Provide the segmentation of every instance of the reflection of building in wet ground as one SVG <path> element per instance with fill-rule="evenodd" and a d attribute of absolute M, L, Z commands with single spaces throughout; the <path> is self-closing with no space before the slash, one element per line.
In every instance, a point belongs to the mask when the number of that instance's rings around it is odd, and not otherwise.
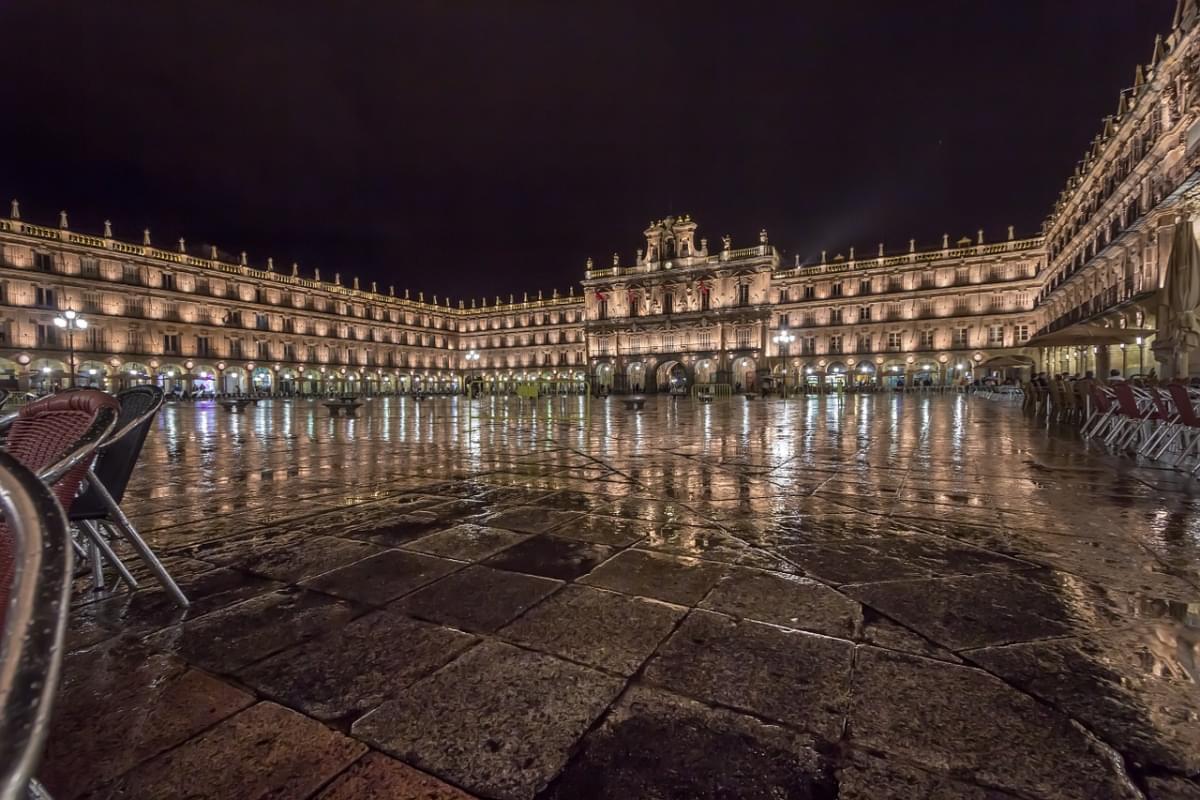
<path fill-rule="evenodd" d="M 1185 478 L 1136 467 L 1056 432 L 1032 427 L 1018 410 L 960 396 L 885 395 L 761 400 L 650 399 L 639 413 L 610 400 L 561 400 L 373 399 L 354 420 L 326 418 L 316 403 L 267 401 L 235 417 L 205 404 L 167 406 L 152 434 L 128 506 L 195 603 L 182 613 L 157 589 L 76 598 L 63 693 L 42 774 L 57 797 L 408 796 L 512 798 L 801 797 L 1187 797 L 1200 766 L 1195 660 L 1200 596 L 1200 522 L 1193 513 L 1198 490 Z"/>

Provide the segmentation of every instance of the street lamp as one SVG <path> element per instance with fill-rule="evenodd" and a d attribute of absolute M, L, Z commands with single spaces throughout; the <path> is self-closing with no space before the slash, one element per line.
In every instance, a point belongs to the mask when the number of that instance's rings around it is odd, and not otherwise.
<path fill-rule="evenodd" d="M 773 339 L 777 346 L 777 358 L 781 358 L 784 367 L 783 376 L 784 385 L 783 388 L 783 395 L 786 396 L 787 388 L 787 361 L 789 354 L 789 344 L 795 340 L 795 336 L 789 332 L 786 328 L 782 328 L 779 332 Z"/>
<path fill-rule="evenodd" d="M 53 321 L 56 327 L 66 329 L 68 333 L 68 338 L 70 373 L 70 386 L 74 387 L 76 374 L 75 359 L 74 336 L 76 330 L 85 330 L 88 325 L 87 321 L 73 310 L 69 308 L 60 315 L 55 317 Z"/>
<path fill-rule="evenodd" d="M 464 383 L 466 387 L 470 387 L 471 371 L 478 362 L 480 357 L 477 351 L 472 348 L 464 357 L 467 362 L 467 375 Z M 472 390 L 468 389 L 468 395 Z"/>

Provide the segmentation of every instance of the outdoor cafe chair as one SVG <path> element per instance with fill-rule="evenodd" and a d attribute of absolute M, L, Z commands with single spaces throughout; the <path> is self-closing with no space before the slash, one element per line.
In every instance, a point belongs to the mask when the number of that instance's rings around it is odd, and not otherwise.
<path fill-rule="evenodd" d="M 1080 429 L 1081 435 L 1085 438 L 1090 439 L 1102 434 L 1107 435 L 1107 426 L 1111 424 L 1119 409 L 1115 396 L 1110 388 L 1098 383 L 1090 385 L 1091 399 L 1091 408 Z"/>
<path fill-rule="evenodd" d="M 25 800 L 29 798 L 50 798 L 34 777 L 43 749 L 60 674 L 72 580 L 72 550 L 65 514 L 51 489 L 10 453 L 0 452 L 0 591 L 0 755 L 0 800 Z"/>
<path fill-rule="evenodd" d="M 1118 403 L 1118 418 L 1104 441 L 1106 445 L 1114 446 L 1120 449 L 1125 449 L 1131 445 L 1139 435 L 1143 435 L 1147 424 L 1156 421 L 1167 421 L 1159 416 L 1161 412 L 1154 406 L 1148 391 L 1137 389 L 1127 383 L 1117 383 L 1112 388 Z"/>
<path fill-rule="evenodd" d="M 68 519 L 86 531 L 89 539 L 96 548 L 90 555 L 97 588 L 103 588 L 104 581 L 102 559 L 110 561 L 123 579 L 133 588 L 137 588 L 137 582 L 105 539 L 100 525 L 123 537 L 146 564 L 157 579 L 179 605 L 186 607 L 189 601 L 154 552 L 136 530 L 119 505 L 123 497 L 154 419 L 165 399 L 162 389 L 152 386 L 140 386 L 121 391 L 116 397 L 120 409 L 115 431 L 101 444 L 96 462 L 87 472 L 87 480 L 84 490 L 69 507 Z"/>

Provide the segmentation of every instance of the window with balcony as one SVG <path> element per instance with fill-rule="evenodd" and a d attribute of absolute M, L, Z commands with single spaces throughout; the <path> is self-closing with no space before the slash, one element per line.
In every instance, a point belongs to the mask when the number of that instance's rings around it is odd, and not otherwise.
<path fill-rule="evenodd" d="M 256 357 L 260 360 L 268 360 L 270 357 L 270 346 L 268 342 L 264 341 L 258 341 L 256 344 Z"/>
<path fill-rule="evenodd" d="M 741 306 L 749 305 L 750 301 L 750 286 L 746 283 L 740 283 L 737 287 L 737 303 Z"/>
<path fill-rule="evenodd" d="M 162 287 L 164 290 L 173 291 L 177 290 L 176 276 L 172 273 L 166 272 L 162 274 Z"/>
<path fill-rule="evenodd" d="M 810 300 L 815 298 L 815 287 L 811 285 L 807 285 L 803 287 L 803 299 Z"/>
<path fill-rule="evenodd" d="M 868 353 L 872 352 L 872 335 L 862 334 L 856 337 L 856 352 L 861 353 Z"/>
<path fill-rule="evenodd" d="M 835 325 L 842 324 L 843 320 L 843 310 L 840 308 L 835 308 L 830 310 L 830 314 L 829 321 L 831 325 Z"/>
<path fill-rule="evenodd" d="M 99 263 L 97 259 L 93 258 L 82 258 L 80 263 L 81 267 L 81 276 L 87 278 L 98 279 L 100 276 Z"/>
<path fill-rule="evenodd" d="M 891 352 L 896 352 L 901 350 L 902 346 L 902 333 L 898 332 L 889 332 L 887 335 L 887 350 Z"/>
<path fill-rule="evenodd" d="M 257 330 L 269 330 L 269 324 L 268 315 L 264 313 L 255 313 L 255 326 Z"/>
<path fill-rule="evenodd" d="M 54 288 L 44 287 L 35 287 L 35 306 L 50 309 L 56 308 L 56 296 Z"/>
<path fill-rule="evenodd" d="M 834 282 L 831 287 L 831 297 L 843 297 L 843 284 L 840 282 Z"/>
<path fill-rule="evenodd" d="M 832 354 L 841 354 L 843 350 L 843 336 L 839 334 L 829 336 L 829 352 Z"/>
<path fill-rule="evenodd" d="M 196 336 L 196 355 L 200 357 L 208 357 L 212 355 L 211 340 L 209 336 Z"/>
<path fill-rule="evenodd" d="M 965 348 L 969 346 L 969 329 L 966 327 L 959 327 L 954 330 L 953 339 L 953 346 L 956 348 Z"/>
<path fill-rule="evenodd" d="M 934 349 L 934 332 L 931 330 L 924 330 L 919 332 L 918 345 L 919 349 L 926 350 Z"/>
<path fill-rule="evenodd" d="M 42 272 L 53 272 L 53 259 L 50 253 L 44 253 L 38 252 L 34 254 L 34 266 L 37 271 Z"/>
<path fill-rule="evenodd" d="M 608 303 L 607 299 L 600 299 L 597 304 L 597 319 L 602 320 L 608 320 Z"/>
<path fill-rule="evenodd" d="M 39 347 L 58 347 L 58 329 L 51 324 L 43 324 L 39 323 L 36 327 L 36 345 Z"/>
<path fill-rule="evenodd" d="M 871 294 L 872 290 L 872 283 L 869 279 L 860 281 L 859 294 L 862 295 L 866 295 Z"/>
<path fill-rule="evenodd" d="M 993 325 L 988 327 L 988 346 L 1002 346 L 1004 343 L 1004 329 L 1003 325 Z"/>
<path fill-rule="evenodd" d="M 787 303 L 790 301 L 789 292 L 788 288 L 781 288 L 779 291 L 779 303 Z"/>
<path fill-rule="evenodd" d="M 816 337 L 812 336 L 802 338 L 802 344 L 801 351 L 803 355 L 814 355 L 816 352 Z"/>
<path fill-rule="evenodd" d="M 1015 337 L 1018 343 L 1025 343 L 1030 337 L 1030 329 L 1028 325 L 1023 324 L 1015 326 Z"/>
<path fill-rule="evenodd" d="M 167 355 L 178 355 L 180 352 L 180 338 L 179 334 L 163 334 L 163 353 Z"/>
<path fill-rule="evenodd" d="M 124 264 L 122 267 L 122 275 L 121 279 L 124 283 L 138 286 L 141 282 L 139 269 L 136 265 Z"/>
<path fill-rule="evenodd" d="M 664 292 L 662 299 L 662 314 L 673 314 L 673 294 L 670 292 Z"/>
<path fill-rule="evenodd" d="M 872 318 L 871 306 L 862 306 L 859 311 L 859 322 L 869 322 Z"/>

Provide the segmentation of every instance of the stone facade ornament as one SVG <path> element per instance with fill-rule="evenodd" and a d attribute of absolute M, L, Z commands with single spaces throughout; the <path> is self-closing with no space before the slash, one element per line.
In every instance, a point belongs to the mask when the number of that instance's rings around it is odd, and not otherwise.
<path fill-rule="evenodd" d="M 149 228 L 145 228 L 143 232 L 143 246 L 147 247 L 151 246 L 151 237 Z"/>
<path fill-rule="evenodd" d="M 64 210 L 60 211 L 59 220 L 59 228 L 65 230 L 69 228 L 67 212 Z"/>
<path fill-rule="evenodd" d="M 248 257 L 246 251 L 242 251 L 240 255 L 240 263 L 243 267 L 248 265 Z"/>
<path fill-rule="evenodd" d="M 17 199 L 13 199 L 11 202 L 10 211 L 10 218 L 14 220 L 20 220 L 20 208 L 19 203 Z"/>
<path fill-rule="evenodd" d="M 113 237 L 111 221 L 105 219 L 104 224 L 104 238 L 109 239 Z"/>

